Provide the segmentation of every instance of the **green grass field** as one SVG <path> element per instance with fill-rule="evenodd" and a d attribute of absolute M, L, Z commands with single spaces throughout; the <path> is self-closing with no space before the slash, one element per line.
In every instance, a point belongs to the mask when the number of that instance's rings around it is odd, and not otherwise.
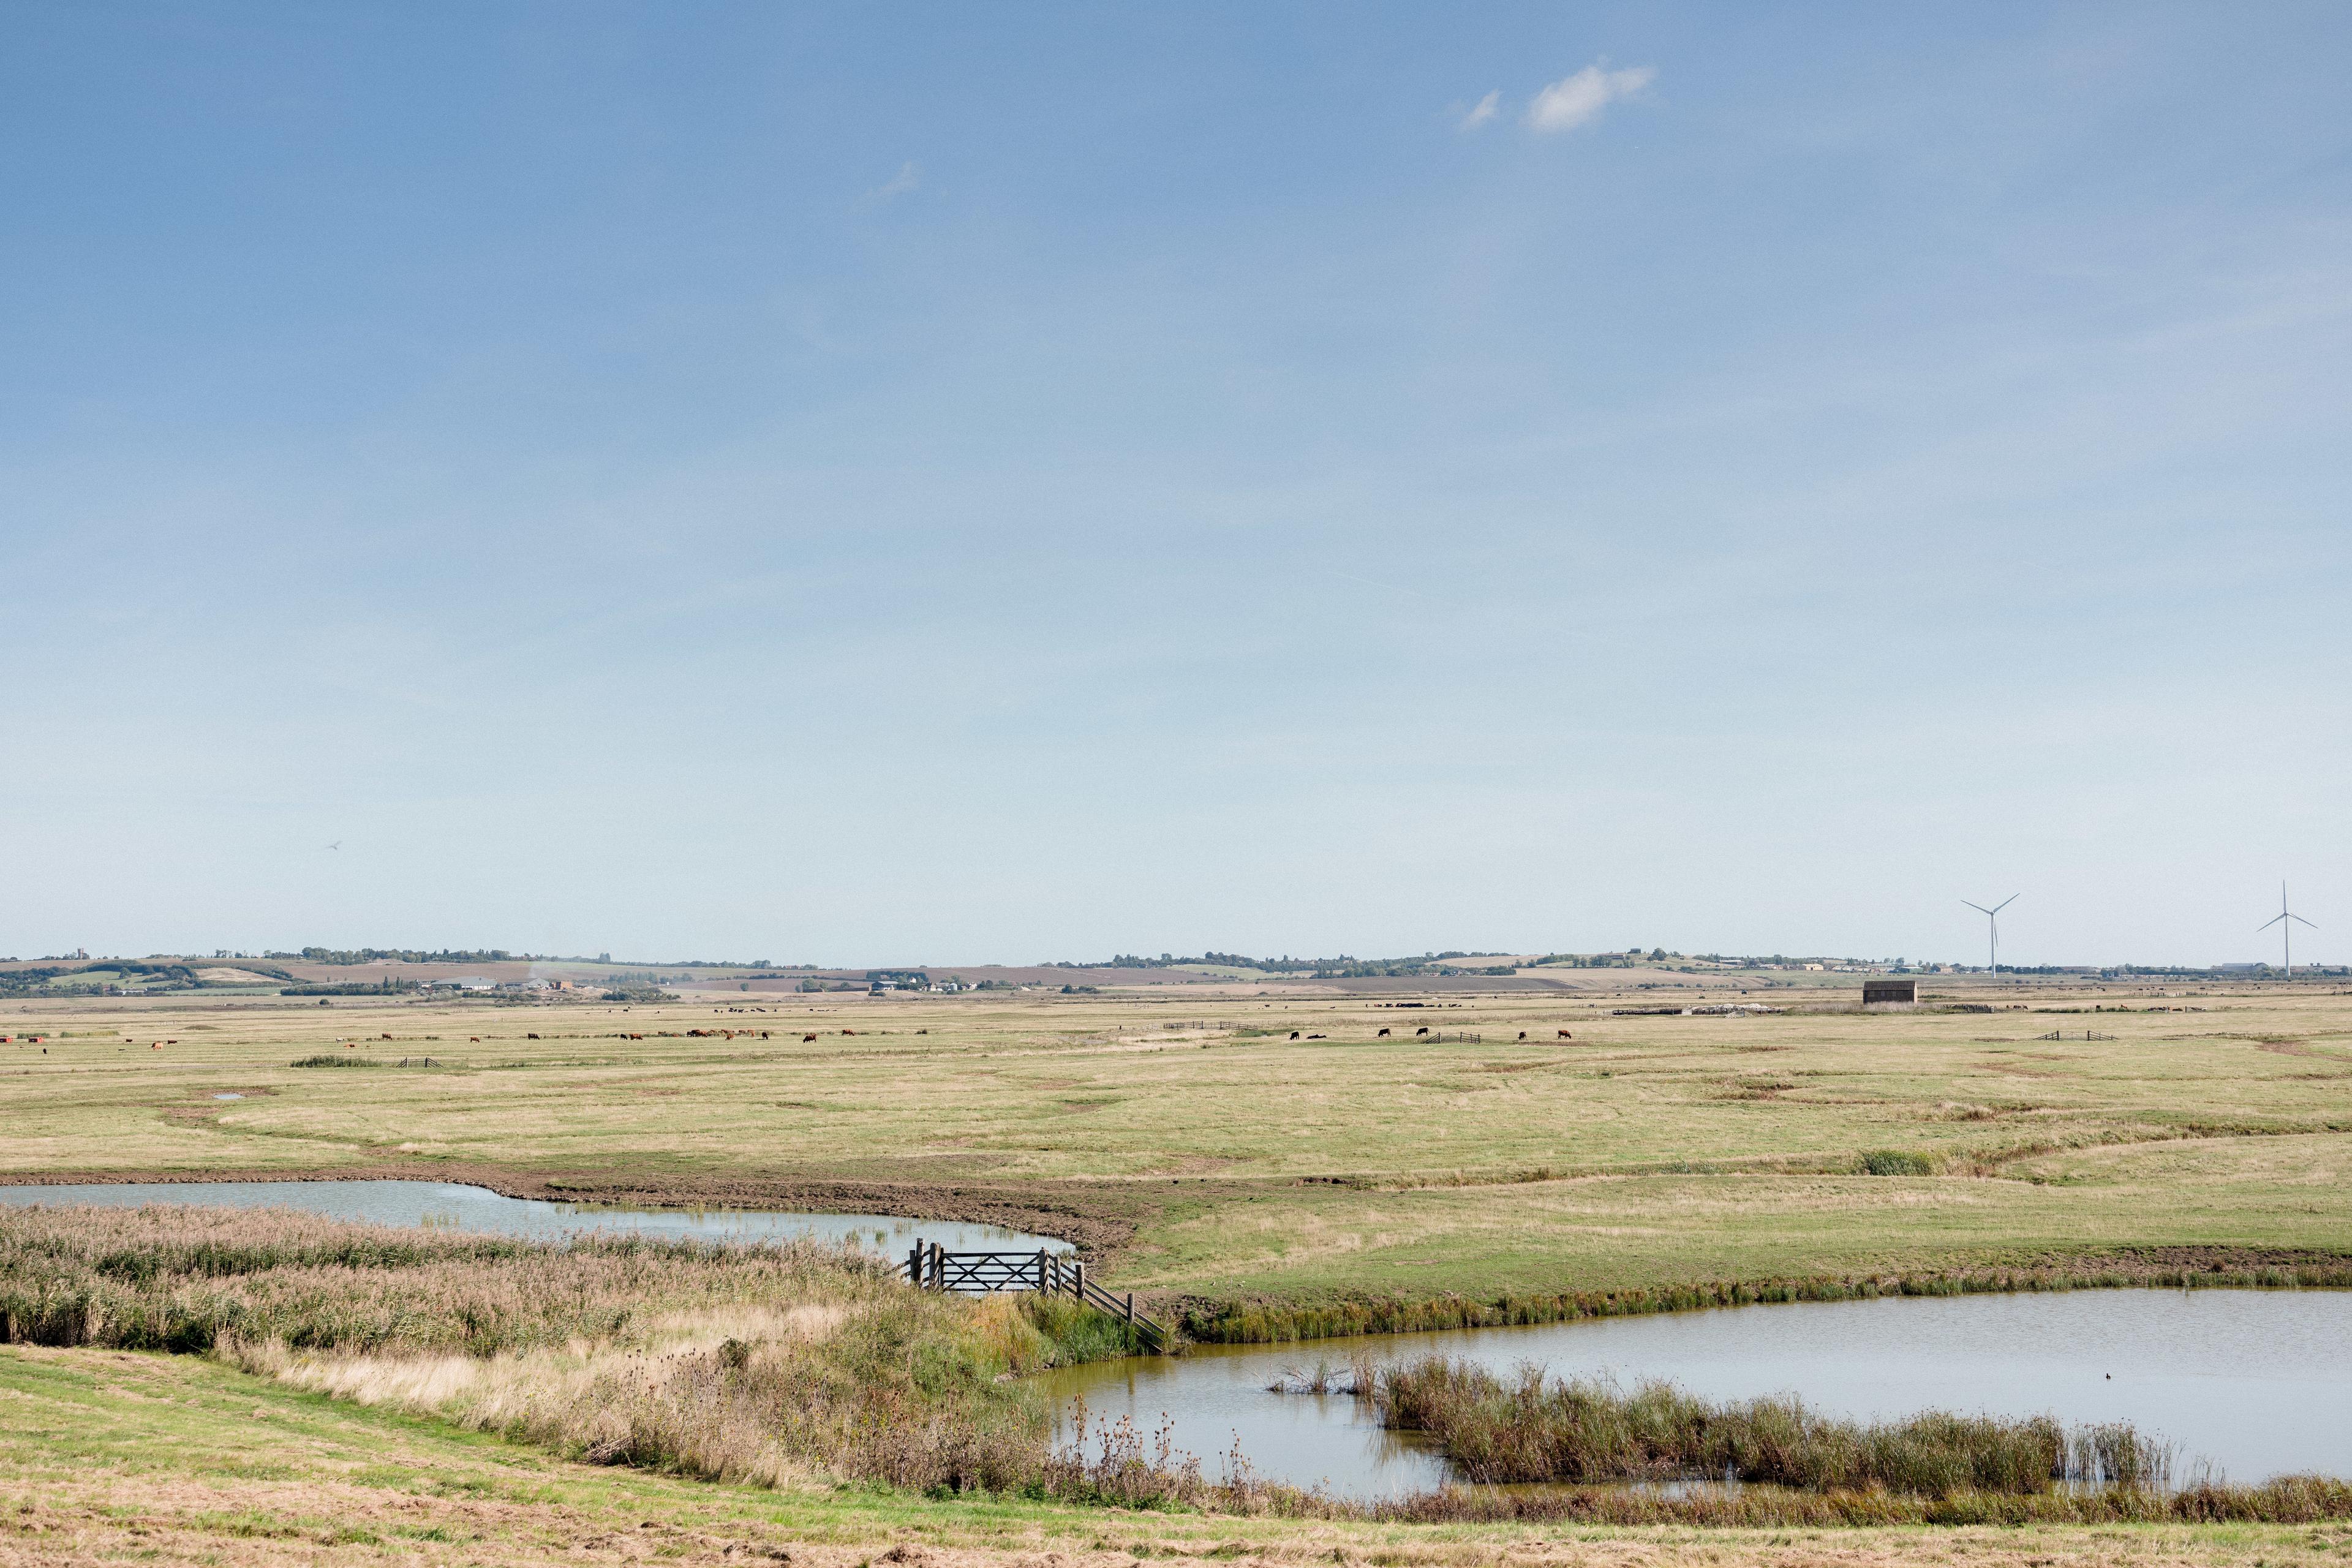
<path fill-rule="evenodd" d="M 1687 1282 L 1927 1270 L 2152 1246 L 2346 1252 L 2352 1233 L 2352 998 L 2312 987 L 2190 995 L 2026 991 L 2027 1011 L 1873 1015 L 1821 1012 L 1745 1018 L 1611 1016 L 1612 996 L 1444 997 L 1412 1011 L 1362 998 L 1023 995 L 868 1002 L 859 998 L 714 1000 L 634 1009 L 355 1003 L 33 1003 L 0 1022 L 19 1042 L 0 1047 L 0 1173 L 409 1173 L 710 1201 L 771 1201 L 828 1184 L 833 1206 L 1018 1215 L 1088 1241 L 1120 1284 L 1165 1295 L 1282 1299 L 1613 1289 Z M 1866 1175 L 1862 1157 L 1887 1150 L 1921 1155 L 1933 1174 Z M 320 1054 L 437 1065 L 331 1069 L 288 1065 Z"/>

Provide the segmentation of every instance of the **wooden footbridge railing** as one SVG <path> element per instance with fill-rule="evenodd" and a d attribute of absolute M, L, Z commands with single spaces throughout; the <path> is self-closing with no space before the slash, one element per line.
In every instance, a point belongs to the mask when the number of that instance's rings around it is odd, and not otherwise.
<path fill-rule="evenodd" d="M 1166 1350 L 1171 1337 L 1161 1325 L 1136 1310 L 1132 1292 L 1116 1297 L 1089 1279 L 1084 1260 L 1042 1249 L 1032 1252 L 950 1252 L 936 1244 L 917 1240 L 906 1264 L 908 1279 L 919 1288 L 970 1294 L 1034 1290 L 1043 1294 L 1065 1295 L 1124 1321 L 1155 1351 Z"/>

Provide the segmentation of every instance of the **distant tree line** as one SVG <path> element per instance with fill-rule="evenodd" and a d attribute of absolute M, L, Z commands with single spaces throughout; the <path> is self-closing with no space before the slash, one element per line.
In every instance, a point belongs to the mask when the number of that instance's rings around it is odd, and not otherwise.
<path fill-rule="evenodd" d="M 1453 951 L 1401 958 L 1370 961 L 1344 954 L 1330 958 L 1261 957 L 1212 951 L 1192 958 L 1164 953 L 1156 958 L 1125 953 L 1099 963 L 1061 962 L 1045 966 L 1070 969 L 1129 968 L 1150 969 L 1211 966 L 1245 969 L 1271 974 L 1299 975 L 1316 978 L 1356 978 L 1476 973 L 1511 973 L 1511 965 L 1467 969 L 1453 967 L 1454 961 L 1503 955 Z"/>
<path fill-rule="evenodd" d="M 217 983 L 203 980 L 190 964 L 178 963 L 107 959 L 79 963 L 46 965 L 0 973 L 0 995 L 22 995 L 42 988 L 87 989 L 106 994 L 121 994 L 123 981 L 136 981 L 138 990 L 146 991 L 208 988 Z M 262 970 L 265 978 L 283 979 L 283 973 Z"/>
<path fill-rule="evenodd" d="M 298 952 L 268 952 L 264 957 L 278 960 L 299 960 L 324 964 L 352 965 L 387 961 L 415 963 L 460 963 L 511 962 L 517 956 L 505 950 L 394 950 L 370 948 L 339 950 L 310 946 Z"/>

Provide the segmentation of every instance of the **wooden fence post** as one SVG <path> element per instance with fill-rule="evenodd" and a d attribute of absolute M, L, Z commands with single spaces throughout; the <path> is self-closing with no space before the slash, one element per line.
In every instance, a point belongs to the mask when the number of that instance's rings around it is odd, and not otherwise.
<path fill-rule="evenodd" d="M 1035 1268 L 1036 1289 L 1041 1296 L 1046 1294 L 1048 1289 L 1047 1275 L 1048 1268 L 1048 1255 L 1045 1249 L 1042 1247 L 1037 1251 Z"/>
<path fill-rule="evenodd" d="M 1086 1266 L 1082 1258 L 1075 1263 L 1075 1276 L 1073 1295 L 1082 1305 L 1086 1301 Z"/>
<path fill-rule="evenodd" d="M 920 1288 L 922 1284 L 921 1268 L 924 1243 L 919 1238 L 911 1248 L 907 1264 L 907 1277 L 909 1283 Z"/>

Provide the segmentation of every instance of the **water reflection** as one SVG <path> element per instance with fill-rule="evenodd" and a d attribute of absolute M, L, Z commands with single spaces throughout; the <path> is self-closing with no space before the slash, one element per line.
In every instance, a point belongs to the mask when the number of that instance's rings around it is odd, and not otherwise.
<path fill-rule="evenodd" d="M 621 1234 L 732 1242 L 811 1237 L 855 1244 L 887 1256 L 902 1257 L 919 1237 L 952 1248 L 1069 1251 L 1069 1243 L 998 1226 L 879 1215 L 721 1209 L 653 1209 L 572 1204 L 509 1197 L 478 1185 L 413 1181 L 136 1183 L 0 1186 L 0 1203 L 132 1206 L 156 1203 L 248 1207 L 290 1207 L 335 1218 L 395 1226 L 425 1226 L 551 1241 L 582 1234 Z"/>
<path fill-rule="evenodd" d="M 1877 1420 L 1935 1408 L 2018 1416 L 2049 1413 L 2068 1423 L 2125 1420 L 2179 1445 L 2183 1474 L 2201 1462 L 2232 1481 L 2310 1471 L 2352 1475 L 2352 1292 L 2101 1290 L 1790 1305 L 1267 1347 L 1205 1347 L 1178 1358 L 1144 1358 L 1050 1373 L 1049 1385 L 1065 1407 L 1082 1395 L 1097 1420 L 1129 1415 L 1147 1433 L 1169 1416 L 1179 1446 L 1211 1462 L 1238 1443 L 1262 1477 L 1362 1498 L 1403 1495 L 1438 1483 L 1444 1464 L 1411 1436 L 1381 1432 L 1349 1396 L 1266 1393 L 1286 1371 L 1342 1364 L 1360 1348 L 1385 1362 L 1442 1352 L 1505 1373 L 1533 1361 L 1561 1375 L 1612 1375 L 1623 1384 L 1661 1377 L 1717 1401 L 1794 1392 L 1822 1413 Z"/>

